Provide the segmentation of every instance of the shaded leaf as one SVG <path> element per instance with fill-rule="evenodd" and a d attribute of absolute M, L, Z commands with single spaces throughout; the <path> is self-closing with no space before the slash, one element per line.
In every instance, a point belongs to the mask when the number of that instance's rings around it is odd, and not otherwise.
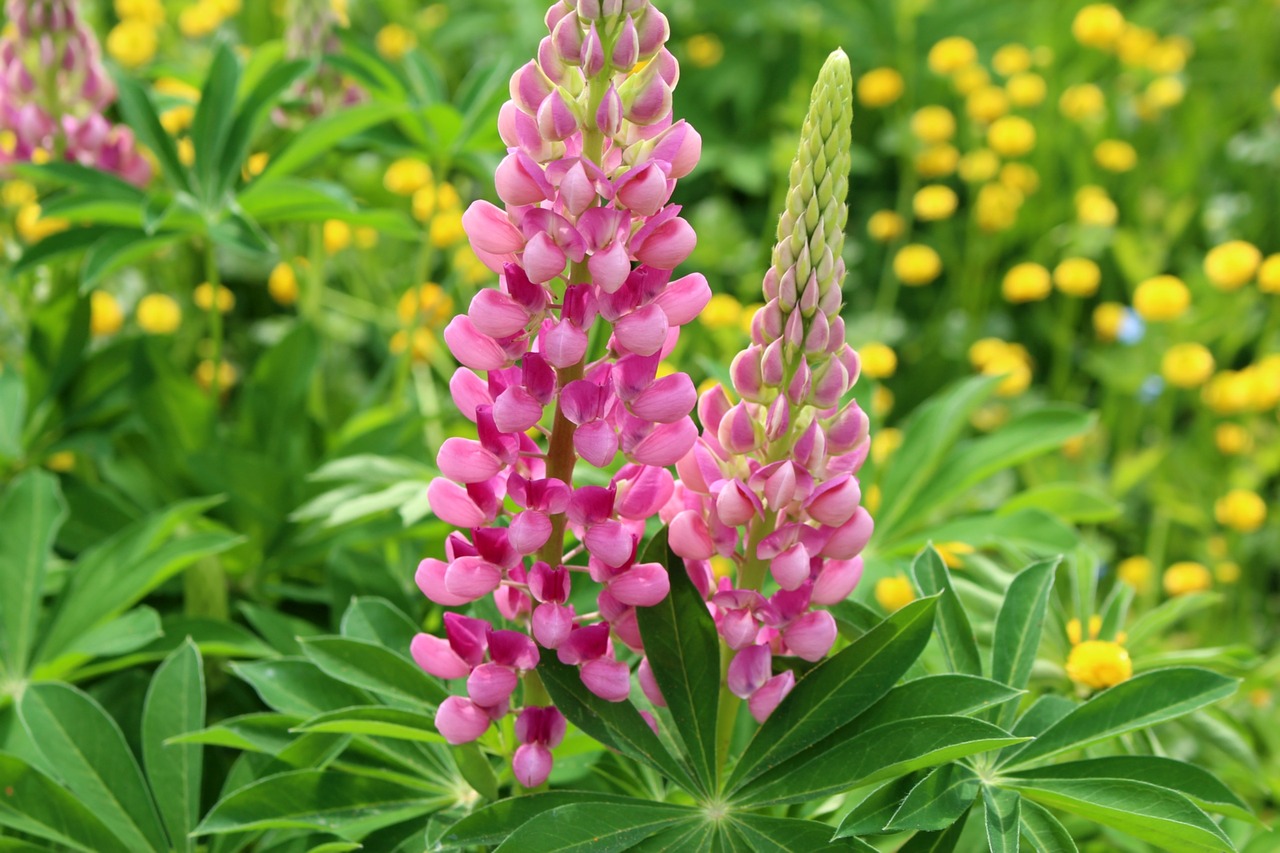
<path fill-rule="evenodd" d="M 1027 684 L 1040 642 L 1045 615 L 1059 559 L 1036 562 L 1017 574 L 1011 582 L 996 619 L 992 657 L 992 677 L 1017 689 L 1023 689 Z M 1012 721 L 1017 710 L 1012 702 L 1000 708 L 996 721 L 1007 724 Z"/>
<path fill-rule="evenodd" d="M 1024 838 L 1031 842 L 1037 853 L 1078 853 L 1078 849 L 1068 830 L 1046 809 L 1035 802 L 1024 798 L 1020 805 L 1021 830 Z"/>
<path fill-rule="evenodd" d="M 347 708 L 313 717 L 293 727 L 293 731 L 358 735 L 443 744 L 447 742 L 435 730 L 433 717 L 429 715 L 381 706 L 364 706 Z"/>
<path fill-rule="evenodd" d="M 5 792 L 4 807 L 0 808 L 0 826 L 5 826 L 89 853 L 135 853 L 136 848 L 132 848 L 114 835 L 82 800 L 69 792 L 66 788 L 17 757 L 0 752 L 0 790 Z"/>
<path fill-rule="evenodd" d="M 38 469 L 31 469 L 15 477 L 0 495 L 0 551 L 0 644 L 7 669 L 17 677 L 25 675 L 34 645 L 37 625 L 40 619 L 46 565 L 56 534 L 66 517 L 66 507 L 56 476 Z"/>
<path fill-rule="evenodd" d="M 734 814 L 731 819 L 737 832 L 745 838 L 752 851 L 775 853 L 817 853 L 821 851 L 875 851 L 868 843 L 852 837 L 832 838 L 832 829 L 829 825 L 815 821 L 750 814 Z"/>
<path fill-rule="evenodd" d="M 934 627 L 944 654 L 951 669 L 956 672 L 981 676 L 983 671 L 973 630 L 963 606 L 950 583 L 949 571 L 938 552 L 932 547 L 927 547 L 913 560 L 912 573 L 917 586 L 925 596 L 939 595 L 938 611 Z"/>
<path fill-rule="evenodd" d="M 935 831 L 942 830 L 953 824 L 967 812 L 978 794 L 980 785 L 977 775 L 966 766 L 955 762 L 937 767 L 912 789 L 883 829 L 887 831 Z"/>
<path fill-rule="evenodd" d="M 202 658 L 194 643 L 189 639 L 164 661 L 155 673 L 144 701 L 142 724 L 143 763 L 162 818 L 175 848 L 194 850 L 194 841 L 189 836 L 199 819 L 203 756 L 203 746 L 194 743 L 167 744 L 169 738 L 201 729 L 205 723 L 205 690 Z"/>
<path fill-rule="evenodd" d="M 495 849 L 495 853 L 519 853 L 535 850 L 545 853 L 607 853 L 624 850 L 674 824 L 699 820 L 698 812 L 690 809 L 654 803 L 614 803 L 602 808 L 599 803 L 574 803 L 558 806 L 535 816 L 521 825 Z"/>
<path fill-rule="evenodd" d="M 381 645 L 361 640 L 336 637 L 305 638 L 301 642 L 305 655 L 323 672 L 347 684 L 368 690 L 413 706 L 435 707 L 446 698 L 445 690 L 419 667 Z"/>
<path fill-rule="evenodd" d="M 991 853 L 1018 853 L 1020 846 L 1020 813 L 1021 799 L 1015 791 L 984 786 L 983 791 L 984 815 L 987 841 Z"/>
<path fill-rule="evenodd" d="M 481 808 L 453 824 L 442 837 L 441 842 L 445 847 L 489 846 L 499 844 L 518 828 L 536 816 L 564 805 L 590 803 L 599 804 L 602 809 L 611 808 L 613 804 L 648 805 L 648 802 L 624 796 L 598 792 L 550 791 L 501 800 Z"/>

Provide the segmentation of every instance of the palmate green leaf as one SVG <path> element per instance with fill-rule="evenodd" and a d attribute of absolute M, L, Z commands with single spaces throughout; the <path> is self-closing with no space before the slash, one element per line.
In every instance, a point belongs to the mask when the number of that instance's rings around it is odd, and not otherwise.
<path fill-rule="evenodd" d="M 98 657 L 106 657 L 130 653 L 146 646 L 164 635 L 161 618 L 158 612 L 149 606 L 139 605 L 113 620 L 87 632 L 77 639 L 66 655 L 51 663 L 38 667 L 35 674 L 38 679 L 50 680 L 56 676 L 49 671 L 70 657 L 85 661 Z"/>
<path fill-rule="evenodd" d="M 126 123 L 134 132 L 139 142 L 155 154 L 167 182 L 176 190 L 192 191 L 188 173 L 179 160 L 174 140 L 162 126 L 155 107 L 146 89 L 126 73 L 114 75 L 117 86 L 117 101 Z"/>
<path fill-rule="evenodd" d="M 949 571 L 936 549 L 930 546 L 925 548 L 916 558 L 912 565 L 912 574 L 919 589 L 927 596 L 939 595 L 938 611 L 934 626 L 942 649 L 949 665 L 954 672 L 979 676 L 983 674 L 982 664 L 973 630 L 963 606 L 950 583 Z"/>
<path fill-rule="evenodd" d="M 54 539 L 68 512 L 56 476 L 38 469 L 30 469 L 12 480 L 0 495 L 0 565 L 0 648 L 6 668 L 16 678 L 26 674 L 40 617 L 46 567 Z"/>
<path fill-rule="evenodd" d="M 45 758 L 45 766 L 116 835 L 133 851 L 168 849 L 168 840 L 140 769 L 117 724 L 95 700 L 72 686 L 58 683 L 29 685 L 16 705 L 24 729 Z"/>
<path fill-rule="evenodd" d="M 60 784 L 18 757 L 0 752 L 0 789 L 5 795 L 0 801 L 0 826 L 12 828 L 87 853 L 136 853 L 137 848 L 132 848 L 109 830 L 87 804 Z"/>
<path fill-rule="evenodd" d="M 166 659 L 156 671 L 144 701 L 142 724 L 142 752 L 146 774 L 174 848 L 192 851 L 196 847 L 189 835 L 199 820 L 203 757 L 203 746 L 193 743 L 174 744 L 166 743 L 170 737 L 198 730 L 204 726 L 206 706 L 203 661 L 194 643 L 189 638 Z"/>
<path fill-rule="evenodd" d="M 304 653 L 321 671 L 349 685 L 371 691 L 395 701 L 417 708 L 433 708 L 445 699 L 447 694 L 443 688 L 420 668 L 401 655 L 378 644 L 361 640 L 337 637 L 304 638 L 301 642 Z"/>
<path fill-rule="evenodd" d="M 912 830 L 923 831 L 937 831 L 945 829 L 961 818 L 972 805 L 979 792 L 980 783 L 976 773 L 960 763 L 949 763 L 934 769 L 911 790 L 887 823 L 881 828 L 887 832 Z"/>
<path fill-rule="evenodd" d="M 965 823 L 963 815 L 961 819 L 945 830 L 917 833 L 896 852 L 899 853 L 953 853 L 956 849 L 960 837 L 963 831 Z"/>
<path fill-rule="evenodd" d="M 60 186 L 85 191 L 97 198 L 110 198 L 140 204 L 145 195 L 143 191 L 114 174 L 72 162 L 49 162 L 44 164 L 24 163 L 13 163 L 8 167 L 23 177 L 39 184 Z"/>
<path fill-rule="evenodd" d="M 441 845 L 447 848 L 489 846 L 499 844 L 520 827 L 536 816 L 562 806 L 576 804 L 596 804 L 603 812 L 616 804 L 636 806 L 650 805 L 647 801 L 610 793 L 582 791 L 549 791 L 501 800 L 480 808 L 455 823 L 445 832 L 440 841 Z"/>
<path fill-rule="evenodd" d="M 375 102 L 349 107 L 307 124 L 280 154 L 272 158 L 261 175 L 248 186 L 250 190 L 264 193 L 272 182 L 297 172 L 322 155 L 332 150 L 337 144 L 374 126 L 395 117 L 407 108 L 399 103 Z"/>
<path fill-rule="evenodd" d="M 23 431 L 27 413 L 27 391 L 24 377 L 15 369 L 0 368 L 0 462 L 18 459 L 23 454 Z"/>
<path fill-rule="evenodd" d="M 381 706 L 363 706 L 343 709 L 313 717 L 293 727 L 292 731 L 359 735 L 440 744 L 447 743 L 435 730 L 433 717 L 429 715 Z"/>
<path fill-rule="evenodd" d="M 412 620 L 384 598 L 366 596 L 353 598 L 341 620 L 340 630 L 343 637 L 377 643 L 411 661 L 410 647 L 413 639 L 420 629 Z"/>
<path fill-rule="evenodd" d="M 1174 597 L 1137 617 L 1127 629 L 1128 639 L 1127 644 L 1129 648 L 1137 648 L 1151 638 L 1163 637 L 1167 628 L 1195 613 L 1216 607 L 1224 600 L 1222 594 L 1217 592 L 1201 592 Z"/>
<path fill-rule="evenodd" d="M 1231 695 L 1236 689 L 1237 681 L 1207 670 L 1187 667 L 1158 670 L 1141 674 L 1099 693 L 1048 728 L 1031 743 L 1004 759 L 1002 766 L 1010 770 L 1024 765 L 1177 717 Z"/>
<path fill-rule="evenodd" d="M 924 598 L 911 603 L 896 612 L 875 628 L 837 654 L 821 662 L 806 674 L 757 732 L 736 764 L 727 788 L 735 790 L 837 731 L 886 694 L 917 658 L 929 640 L 937 598 Z"/>
<path fill-rule="evenodd" d="M 1216 853 L 1235 849 L 1231 841 L 1208 816 L 1183 795 L 1147 782 L 1111 779 L 1094 780 L 1036 780 L 1008 784 L 1026 799 L 1057 808 L 1114 828 L 1156 845 L 1158 849 L 1172 853 Z"/>
<path fill-rule="evenodd" d="M 1123 511 L 1123 505 L 1102 489 L 1081 483 L 1051 483 L 1027 489 L 1011 497 L 1002 504 L 997 513 L 1004 515 L 1027 509 L 1034 509 L 1048 512 L 1067 522 L 1075 524 L 1097 524 L 1117 518 Z"/>
<path fill-rule="evenodd" d="M 296 658 L 280 658 L 264 661 L 231 664 L 232 672 L 249 683 L 267 705 L 278 712 L 304 719 L 326 712 L 349 707 L 373 704 L 369 693 L 324 674 L 312 661 Z"/>
<path fill-rule="evenodd" d="M 1023 837 L 1033 845 L 1037 853 L 1078 853 L 1078 849 L 1068 830 L 1046 809 L 1035 802 L 1024 798 L 1020 805 L 1021 830 Z"/>
<path fill-rule="evenodd" d="M 908 717 L 958 715 L 967 714 L 995 706 L 1018 696 L 1022 693 L 996 681 L 971 675 L 941 674 L 924 676 L 906 682 L 896 687 L 855 720 L 858 728 L 863 730 Z"/>
<path fill-rule="evenodd" d="M 679 823 L 692 823 L 702 820 L 698 811 L 682 807 L 638 801 L 625 803 L 613 802 L 604 807 L 599 803 L 571 803 L 543 811 L 521 825 L 496 848 L 495 853 L 523 853 L 536 850 L 542 853 L 610 853 L 627 849 L 660 831 Z"/>
<path fill-rule="evenodd" d="M 716 738 L 718 717 L 716 697 L 720 690 L 720 644 L 715 625 L 704 600 L 689 578 L 682 560 L 670 550 L 665 527 L 655 535 L 644 554 L 644 561 L 664 565 L 670 580 L 670 594 L 656 606 L 637 608 L 637 619 L 647 657 L 674 723 L 674 733 L 683 745 L 692 770 L 704 793 L 714 792 L 717 779 Z"/>
<path fill-rule="evenodd" d="M 1011 582 L 996 620 L 992 656 L 992 677 L 1017 689 L 1023 689 L 1027 684 L 1040 642 L 1044 620 L 1059 560 L 1053 559 L 1035 563 L 1018 573 Z M 1017 710 L 1014 703 L 1008 703 L 1000 709 L 995 718 L 997 722 L 1006 725 L 1013 720 Z"/>
<path fill-rule="evenodd" d="M 299 638 L 326 635 L 326 631 L 312 622 L 268 608 L 245 602 L 239 602 L 237 608 L 255 632 L 263 638 L 275 652 L 288 656 L 297 657 L 303 655 Z"/>
<path fill-rule="evenodd" d="M 240 80 L 240 65 L 229 42 L 223 40 L 216 46 L 196 109 L 191 129 L 191 137 L 195 153 L 194 167 L 201 193 L 207 204 L 213 202 L 221 185 L 219 170 L 226 141 L 232 125 L 235 102 Z"/>
<path fill-rule="evenodd" d="M 225 747 L 248 753 L 259 753 L 275 757 L 298 740 L 292 733 L 299 721 L 296 717 L 273 713 L 254 713 L 227 719 L 209 727 L 169 737 L 168 744 L 201 744 Z"/>
<path fill-rule="evenodd" d="M 1023 780 L 1058 779 L 1124 779 L 1148 782 L 1158 782 L 1159 786 L 1174 790 L 1184 795 L 1204 811 L 1214 812 L 1246 821 L 1257 823 L 1257 819 L 1246 804 L 1215 776 L 1202 768 L 1182 761 L 1156 756 L 1124 755 L 1097 758 L 1058 764 L 1012 773 L 1009 778 Z"/>
<path fill-rule="evenodd" d="M 269 776 L 231 793 L 216 804 L 195 830 L 196 836 L 269 829 L 311 829 L 331 833 L 345 839 L 357 840 L 378 829 L 420 816 L 438 808 L 441 803 L 422 791 L 377 778 L 324 770 L 300 770 Z"/>
<path fill-rule="evenodd" d="M 883 834 L 886 826 L 906 798 L 915 787 L 928 774 L 922 771 L 893 779 L 874 791 L 858 804 L 844 817 L 835 833 L 835 837 L 859 836 Z"/>
<path fill-rule="evenodd" d="M 116 231 L 115 227 L 103 225 L 89 225 L 68 229 L 48 236 L 32 246 L 27 247 L 11 268 L 11 273 L 16 276 L 36 268 L 50 263 L 59 258 L 86 249 L 106 234 Z"/>
<path fill-rule="evenodd" d="M 935 766 L 967 756 L 1017 743 L 1019 739 L 986 721 L 964 716 L 938 716 L 903 719 L 867 730 L 852 726 L 821 741 L 748 783 L 734 793 L 734 801 L 741 805 L 758 806 L 807 801 L 859 785 L 867 785 L 892 777 Z"/>
<path fill-rule="evenodd" d="M 960 517 L 927 528 L 927 536 L 923 533 L 905 536 L 892 542 L 882 541 L 878 552 L 883 556 L 907 555 L 917 551 L 931 540 L 936 542 L 959 541 L 964 542 L 979 550 L 1015 547 L 1036 556 L 1050 556 L 1073 551 L 1079 544 L 1079 535 L 1074 529 L 1043 510 L 1024 509 L 1008 515 L 984 513 Z"/>
<path fill-rule="evenodd" d="M 817 853 L 821 851 L 857 851 L 871 853 L 876 849 L 859 839 L 850 837 L 833 838 L 831 825 L 814 821 L 774 817 L 754 814 L 736 813 L 730 816 L 726 827 L 746 842 L 746 846 L 735 848 L 748 850 L 754 853 Z"/>
<path fill-rule="evenodd" d="M 1020 820 L 1021 798 L 1015 791 L 987 786 L 983 786 L 984 819 L 989 850 L 993 853 L 1018 853 L 1020 846 Z"/>
<path fill-rule="evenodd" d="M 149 235 L 143 228 L 133 229 L 118 229 L 104 235 L 91 246 L 86 257 L 80 280 L 80 290 L 82 294 L 90 291 L 106 276 L 127 266 L 149 257 L 161 249 L 185 239 L 187 234 L 172 231 Z"/>
<path fill-rule="evenodd" d="M 275 63 L 253 86 L 241 104 L 229 129 L 217 169 L 218 182 L 215 188 L 215 197 L 220 197 L 227 193 L 239 178 L 242 165 L 248 156 L 256 131 L 267 118 L 278 99 L 294 82 L 314 70 L 315 63 L 305 58 Z"/>

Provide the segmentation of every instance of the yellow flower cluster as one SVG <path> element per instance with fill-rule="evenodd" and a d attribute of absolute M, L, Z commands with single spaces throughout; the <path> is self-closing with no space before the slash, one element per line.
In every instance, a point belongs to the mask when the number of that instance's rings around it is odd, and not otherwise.
<path fill-rule="evenodd" d="M 878 604 L 885 610 L 889 612 L 894 612 L 909 604 L 916 599 L 916 593 L 910 580 L 903 573 L 894 576 L 881 578 L 876 584 L 874 590 L 874 596 Z"/>
<path fill-rule="evenodd" d="M 401 59 L 417 46 L 417 39 L 415 34 L 400 24 L 391 23 L 379 30 L 375 37 L 375 46 L 377 51 L 383 58 L 393 62 Z"/>
<path fill-rule="evenodd" d="M 1073 618 L 1067 624 L 1067 634 L 1072 646 L 1066 665 L 1067 676 L 1076 684 L 1095 690 L 1105 689 L 1128 679 L 1133 675 L 1132 662 L 1123 644 L 1126 640 L 1124 632 L 1118 633 L 1113 641 L 1099 639 L 1102 626 L 1101 617 L 1095 614 L 1089 619 L 1089 639 L 1083 639 L 1080 620 Z"/>
<path fill-rule="evenodd" d="M 213 33 L 229 18 L 233 17 L 241 11 L 241 0 L 197 0 L 193 4 L 186 7 L 179 13 L 178 27 L 184 37 L 194 39 L 203 38 Z"/>
<path fill-rule="evenodd" d="M 114 7 L 119 22 L 107 33 L 105 45 L 108 55 L 127 68 L 137 68 L 150 62 L 156 55 L 159 39 L 159 29 L 165 22 L 165 9 L 161 0 L 115 0 Z"/>
<path fill-rule="evenodd" d="M 896 372 L 898 362 L 896 354 L 893 349 L 884 343 L 872 342 L 864 345 L 858 349 L 862 375 L 870 379 L 877 380 L 889 378 Z"/>
<path fill-rule="evenodd" d="M 998 395 L 1005 397 L 1015 397 L 1025 392 L 1030 385 L 1032 378 L 1032 361 L 1029 353 L 1021 344 L 1005 341 L 998 338 L 984 338 L 975 342 L 968 350 L 968 355 L 971 365 L 982 374 L 990 376 L 1004 376 L 996 388 Z"/>

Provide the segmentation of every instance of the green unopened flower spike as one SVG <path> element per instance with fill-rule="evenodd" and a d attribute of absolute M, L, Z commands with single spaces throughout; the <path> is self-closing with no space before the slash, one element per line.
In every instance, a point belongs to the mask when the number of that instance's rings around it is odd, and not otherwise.
<path fill-rule="evenodd" d="M 825 409 L 835 405 L 857 375 L 857 356 L 845 345 L 843 320 L 839 317 L 845 268 L 842 258 L 849 182 L 853 83 L 848 55 L 838 49 L 827 58 L 814 87 L 796 158 L 791 165 L 785 209 L 780 218 L 771 266 L 762 283 L 767 304 L 756 316 L 752 329 L 753 345 L 736 357 L 733 367 L 734 386 L 746 400 L 767 404 L 783 394 L 794 407 L 806 404 Z"/>

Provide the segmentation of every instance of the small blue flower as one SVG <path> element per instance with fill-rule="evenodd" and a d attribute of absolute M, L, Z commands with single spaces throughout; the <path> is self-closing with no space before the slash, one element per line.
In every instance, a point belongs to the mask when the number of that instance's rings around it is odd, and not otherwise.
<path fill-rule="evenodd" d="M 1140 342 L 1145 334 L 1145 322 L 1132 308 L 1126 307 L 1117 333 L 1118 342 L 1131 346 Z"/>
<path fill-rule="evenodd" d="M 1164 390 L 1165 382 L 1162 376 L 1154 374 L 1147 377 L 1138 389 L 1138 399 L 1144 404 L 1149 404 L 1158 398 Z"/>

